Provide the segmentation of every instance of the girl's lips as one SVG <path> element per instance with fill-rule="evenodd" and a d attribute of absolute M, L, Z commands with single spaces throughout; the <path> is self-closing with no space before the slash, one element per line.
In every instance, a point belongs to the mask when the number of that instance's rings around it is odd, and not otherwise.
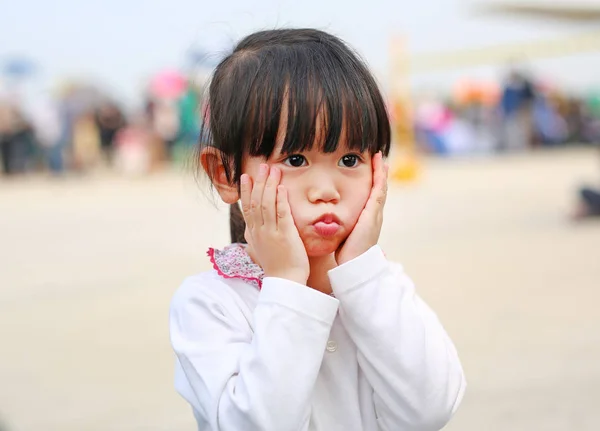
<path fill-rule="evenodd" d="M 340 225 L 336 222 L 326 223 L 322 221 L 318 221 L 313 225 L 315 230 L 320 236 L 326 237 L 331 237 L 335 235 L 338 231 L 340 229 Z"/>
<path fill-rule="evenodd" d="M 324 214 L 317 219 L 313 221 L 313 225 L 319 222 L 322 222 L 328 224 L 333 223 L 337 223 L 339 226 L 341 223 L 339 219 L 335 214 L 331 213 L 326 213 L 328 214 Z"/>
<path fill-rule="evenodd" d="M 339 230 L 341 226 L 340 222 L 338 218 L 335 214 L 325 214 L 322 216 L 314 222 L 313 221 L 313 226 L 317 234 L 325 238 L 334 236 Z"/>

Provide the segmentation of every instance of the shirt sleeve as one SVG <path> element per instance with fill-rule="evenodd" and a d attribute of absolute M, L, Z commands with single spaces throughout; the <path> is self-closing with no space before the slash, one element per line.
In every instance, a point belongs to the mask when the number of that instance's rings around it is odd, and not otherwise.
<path fill-rule="evenodd" d="M 381 430 L 439 430 L 446 425 L 462 400 L 466 384 L 456 349 L 433 311 L 416 295 L 414 287 L 400 265 L 388 262 L 379 246 L 374 246 L 362 255 L 328 272 L 334 293 L 340 302 L 340 318 L 351 338 L 357 346 L 359 365 L 374 391 L 375 408 Z"/>
<path fill-rule="evenodd" d="M 183 290 L 174 298 L 171 308 L 170 323 L 171 341 L 179 363 L 186 388 L 180 392 L 194 408 L 196 416 L 208 425 L 207 429 L 214 431 L 246 431 L 263 430 L 296 431 L 307 428 L 310 412 L 310 399 L 322 361 L 327 341 L 339 304 L 336 299 L 294 282 L 276 278 L 265 278 L 253 316 L 253 333 L 231 295 L 223 295 L 219 289 L 228 289 L 225 285 L 208 288 L 197 286 Z"/>

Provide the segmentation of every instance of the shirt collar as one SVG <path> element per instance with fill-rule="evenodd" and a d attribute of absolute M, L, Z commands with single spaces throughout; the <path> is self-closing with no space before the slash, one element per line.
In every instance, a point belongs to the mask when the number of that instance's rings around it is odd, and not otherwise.
<path fill-rule="evenodd" d="M 246 250 L 246 244 L 234 243 L 222 249 L 209 248 L 207 253 L 214 268 L 221 277 L 229 279 L 241 279 L 253 285 L 259 289 L 262 287 L 262 282 L 264 275 L 264 271 L 260 266 L 253 262 Z"/>

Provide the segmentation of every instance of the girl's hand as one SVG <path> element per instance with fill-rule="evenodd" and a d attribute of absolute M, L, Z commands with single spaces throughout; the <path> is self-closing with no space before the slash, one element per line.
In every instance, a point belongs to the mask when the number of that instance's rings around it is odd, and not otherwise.
<path fill-rule="evenodd" d="M 254 184 L 248 174 L 241 175 L 241 194 L 242 210 L 246 225 L 246 231 L 245 236 L 266 276 L 284 278 L 306 285 L 310 270 L 309 263 L 305 248 L 293 220 L 290 208 L 286 189 L 280 184 L 281 176 L 281 171 L 276 167 L 269 168 L 267 164 L 262 164 Z"/>
<path fill-rule="evenodd" d="M 336 260 L 339 266 L 361 255 L 373 246 L 377 244 L 379 238 L 383 220 L 383 208 L 385 204 L 387 193 L 387 179 L 389 166 L 383 162 L 382 154 L 379 152 L 372 158 L 373 174 L 373 186 L 368 200 L 353 230 L 348 237 L 341 245 L 336 252 Z"/>

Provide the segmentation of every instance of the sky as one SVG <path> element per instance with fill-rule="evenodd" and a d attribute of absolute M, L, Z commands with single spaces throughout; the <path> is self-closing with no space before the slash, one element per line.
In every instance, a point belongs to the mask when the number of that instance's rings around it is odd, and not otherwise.
<path fill-rule="evenodd" d="M 136 100 L 151 74 L 163 68 L 179 67 L 185 64 L 187 52 L 194 47 L 202 47 L 217 58 L 238 39 L 255 30 L 291 26 L 297 27 L 310 26 L 333 32 L 344 39 L 362 54 L 381 81 L 386 81 L 389 70 L 389 44 L 391 35 L 405 36 L 411 53 L 431 53 L 494 45 L 512 41 L 555 38 L 585 30 L 584 25 L 535 19 L 474 16 L 467 0 L 342 1 L 338 0 L 220 0 L 0 0 L 0 61 L 15 55 L 30 57 L 40 66 L 36 81 L 40 87 L 49 88 L 63 78 L 88 77 L 129 100 Z M 600 70 L 600 53 L 581 55 L 564 60 L 547 60 L 536 63 L 536 68 L 571 85 L 589 86 L 600 80 L 592 70 Z M 475 76 L 491 77 L 500 73 L 499 66 L 413 76 L 413 86 L 446 88 L 459 77 L 468 74 Z"/>

